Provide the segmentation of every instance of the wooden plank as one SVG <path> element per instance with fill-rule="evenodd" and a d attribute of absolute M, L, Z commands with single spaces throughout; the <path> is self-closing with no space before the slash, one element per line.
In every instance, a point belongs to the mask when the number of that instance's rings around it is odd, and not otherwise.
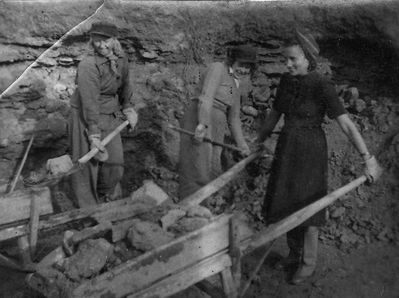
<path fill-rule="evenodd" d="M 226 268 L 222 271 L 221 272 L 221 276 L 223 287 L 224 292 L 226 297 L 229 298 L 236 298 L 238 297 L 238 293 L 237 288 L 234 282 L 233 276 L 231 270 L 231 268 Z"/>
<path fill-rule="evenodd" d="M 35 195 L 33 195 L 31 199 L 30 213 L 29 234 L 29 241 L 31 258 L 34 259 L 38 237 L 39 220 L 40 212 L 40 207 L 38 203 L 38 202 L 40 198 Z"/>
<path fill-rule="evenodd" d="M 230 221 L 230 242 L 229 253 L 232 259 L 232 268 L 231 268 L 235 284 L 238 289 L 240 287 L 241 277 L 241 251 L 239 245 L 239 223 L 235 216 L 233 216 Z"/>
<path fill-rule="evenodd" d="M 18 190 L 11 193 L 10 194 L 0 195 L 0 225 L 22 220 L 30 219 L 30 214 L 31 198 L 36 195 L 37 199 L 37 202 L 40 214 L 49 214 L 53 213 L 53 207 L 52 207 L 50 191 L 48 187 L 42 187 L 42 188 L 23 190 Z"/>
<path fill-rule="evenodd" d="M 179 292 L 191 286 L 208 277 L 218 273 L 228 268 L 231 264 L 229 256 L 226 254 L 218 254 L 202 261 L 197 264 L 170 276 L 158 281 L 149 287 L 138 292 L 128 296 L 128 298 L 143 298 L 156 297 L 160 298 L 169 296 Z M 219 298 L 224 296 L 218 296 Z"/>
<path fill-rule="evenodd" d="M 76 209 L 72 210 L 62 213 L 51 215 L 50 217 L 42 219 L 42 216 L 39 225 L 39 230 L 50 230 L 61 225 L 91 217 L 92 218 L 98 214 L 108 214 L 104 211 L 109 210 L 113 210 L 117 206 L 124 206 L 136 204 L 136 208 L 130 209 L 130 216 L 132 217 L 146 212 L 152 208 L 151 206 L 143 204 L 138 204 L 135 202 L 133 202 L 131 198 L 123 199 L 94 206 L 86 208 Z M 29 230 L 27 226 L 27 220 L 26 223 L 16 225 L 16 226 L 7 227 L 3 228 L 0 225 L 0 241 L 1 241 L 18 237 L 28 234 Z M 101 215 L 97 217 L 101 220 Z"/>
<path fill-rule="evenodd" d="M 169 275 L 173 274 L 206 258 L 224 250 L 227 252 L 229 244 L 229 221 L 230 215 L 223 215 L 215 219 L 215 221 L 197 230 L 144 254 L 117 267 L 89 281 L 83 283 L 76 288 L 73 292 L 73 297 L 100 297 L 102 296 L 123 297 L 131 293 L 134 293 L 147 287 L 157 280 Z"/>
<path fill-rule="evenodd" d="M 27 236 L 25 235 L 26 236 L 19 237 L 18 240 L 18 245 L 20 257 L 20 263 L 21 263 L 23 267 L 28 265 L 32 263 L 31 257 L 29 244 L 29 240 Z"/>
<path fill-rule="evenodd" d="M 22 270 L 22 266 L 13 260 L 7 257 L 0 253 L 0 266 L 4 266 L 11 269 L 18 270 Z"/>
<path fill-rule="evenodd" d="M 183 205 L 196 205 L 200 204 L 203 200 L 207 198 L 219 190 L 228 183 L 242 170 L 251 162 L 263 153 L 259 151 L 252 154 L 247 157 L 236 164 L 220 176 L 201 188 L 191 195 L 184 199 L 178 204 Z"/>
<path fill-rule="evenodd" d="M 244 254 L 246 254 L 258 247 L 262 246 L 284 234 L 299 225 L 318 212 L 334 202 L 340 197 L 362 184 L 368 179 L 364 175 L 356 179 L 307 206 L 281 220 L 276 223 L 270 225 L 265 229 L 258 233 L 254 234 L 251 238 L 244 242 L 240 243 L 241 248 L 245 249 Z"/>

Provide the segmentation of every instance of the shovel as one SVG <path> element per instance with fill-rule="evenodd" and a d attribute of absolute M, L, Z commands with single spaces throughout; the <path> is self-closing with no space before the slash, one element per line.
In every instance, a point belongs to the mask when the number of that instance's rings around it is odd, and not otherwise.
<path fill-rule="evenodd" d="M 58 183 L 60 179 L 70 175 L 82 169 L 86 163 L 90 160 L 99 152 L 99 148 L 93 148 L 87 153 L 83 156 L 73 165 L 71 161 L 71 167 L 65 172 L 54 174 L 48 174 L 41 180 L 36 182 L 24 181 L 25 185 L 29 187 L 36 186 L 45 186 L 52 185 Z M 128 126 L 130 121 L 126 120 L 121 124 L 101 141 L 101 145 L 105 146 L 119 133 L 127 126 Z M 70 159 L 69 156 L 65 156 L 58 157 L 61 158 Z"/>
<path fill-rule="evenodd" d="M 242 150 L 238 148 L 238 147 L 223 143 L 212 140 L 209 138 L 208 137 L 204 137 L 203 140 L 204 141 L 212 144 L 218 146 L 231 150 L 237 152 L 242 153 Z M 169 124 L 168 127 L 169 128 L 176 131 L 192 136 L 195 136 L 195 133 Z"/>

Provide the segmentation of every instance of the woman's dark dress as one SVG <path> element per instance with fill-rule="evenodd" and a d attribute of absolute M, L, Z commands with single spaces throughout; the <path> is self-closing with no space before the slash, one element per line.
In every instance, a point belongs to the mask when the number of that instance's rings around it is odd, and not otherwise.
<path fill-rule="evenodd" d="M 280 135 L 276 148 L 274 160 L 263 207 L 263 213 L 267 223 L 273 223 L 287 216 L 322 197 L 327 193 L 328 158 L 326 137 L 321 125 L 326 114 L 333 119 L 346 112 L 339 100 L 333 85 L 328 79 L 316 72 L 311 72 L 304 76 L 283 75 L 274 104 L 274 109 L 283 114 L 285 124 Z M 302 226 L 319 226 L 325 224 L 325 210 L 322 210 L 302 224 Z"/>

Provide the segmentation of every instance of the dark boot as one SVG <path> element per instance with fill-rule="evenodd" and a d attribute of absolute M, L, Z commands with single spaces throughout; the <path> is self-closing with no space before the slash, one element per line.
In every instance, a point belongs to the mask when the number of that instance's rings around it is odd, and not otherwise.
<path fill-rule="evenodd" d="M 303 248 L 303 240 L 304 228 L 300 227 L 297 227 L 287 233 L 287 244 L 289 248 L 289 252 L 288 257 L 280 261 L 275 264 L 275 268 L 279 270 L 283 269 L 287 269 L 289 267 L 293 267 L 299 265 L 300 262 L 302 258 Z"/>
<path fill-rule="evenodd" d="M 293 276 L 291 280 L 291 284 L 301 284 L 309 277 L 313 274 L 316 267 L 317 258 L 318 240 L 318 228 L 314 226 L 311 226 L 306 229 L 304 233 L 303 252 L 302 259 L 299 267 Z"/>

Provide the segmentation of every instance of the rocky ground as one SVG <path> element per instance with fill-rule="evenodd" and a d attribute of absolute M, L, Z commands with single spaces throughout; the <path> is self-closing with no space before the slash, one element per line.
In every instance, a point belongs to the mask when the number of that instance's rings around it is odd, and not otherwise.
<path fill-rule="evenodd" d="M 243 94 L 242 118 L 246 137 L 253 148 L 257 129 L 273 101 L 280 76 L 285 70 L 281 53 L 284 42 L 292 38 L 294 25 L 310 28 L 319 42 L 324 60 L 320 70 L 332 74 L 342 101 L 373 152 L 386 170 L 383 176 L 375 185 L 360 187 L 329 207 L 328 224 L 321 233 L 320 262 L 315 276 L 305 286 L 295 287 L 286 284 L 286 273 L 273 270 L 273 263 L 288 251 L 281 238 L 248 292 L 248 297 L 399 297 L 395 277 L 399 276 L 399 222 L 397 218 L 399 190 L 399 122 L 398 6 L 396 2 L 384 1 L 374 4 L 366 1 L 325 4 L 316 1 L 283 3 L 196 3 L 154 2 L 140 3 L 108 1 L 97 12 L 95 18 L 111 19 L 119 26 L 121 42 L 129 56 L 138 101 L 141 107 L 139 125 L 133 133 L 123 132 L 126 165 L 123 187 L 125 196 L 140 187 L 145 179 L 152 179 L 170 195 L 176 197 L 179 134 L 166 128 L 168 123 L 178 125 L 189 97 L 195 93 L 199 73 L 208 61 L 223 59 L 226 44 L 250 43 L 259 50 L 259 67 Z M 101 1 L 69 1 L 49 3 L 24 3 L 0 2 L 0 53 L 0 91 L 7 90 L 0 99 L 0 188 L 6 190 L 31 135 L 36 130 L 36 137 L 18 187 L 23 187 L 23 180 L 45 163 L 46 159 L 67 153 L 66 122 L 69 111 L 69 98 L 73 91 L 76 67 L 84 52 L 91 19 L 85 21 L 101 5 Z M 254 228 L 263 226 L 260 208 L 263 201 L 271 159 L 263 158 L 253 163 L 231 184 L 205 203 L 216 214 L 231 210 L 241 210 L 250 216 Z M 361 159 L 334 122 L 326 120 L 325 127 L 329 142 L 330 190 L 336 189 L 361 174 Z M 23 275 L 1 269 L 0 297 L 34 297 L 34 293 L 24 287 Z M 65 184 L 52 188 L 54 201 L 58 211 L 70 209 L 74 204 Z M 247 257 L 244 270 L 248 274 L 260 256 L 260 252 Z M 15 86 L 6 89 L 32 61 L 36 61 Z M 54 236 L 42 241 L 44 247 L 58 242 L 58 237 Z M 84 22 L 66 37 L 61 36 L 80 22 Z M 270 148 L 274 146 L 277 137 L 271 137 Z M 63 41 L 47 51 L 60 37 Z"/>

